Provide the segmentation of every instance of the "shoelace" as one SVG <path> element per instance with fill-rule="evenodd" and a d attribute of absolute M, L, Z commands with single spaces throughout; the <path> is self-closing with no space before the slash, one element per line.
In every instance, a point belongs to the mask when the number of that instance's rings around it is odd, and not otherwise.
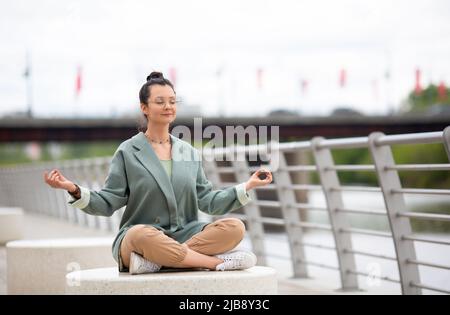
<path fill-rule="evenodd" d="M 158 264 L 145 260 L 143 266 L 148 269 L 152 271 L 155 271 L 160 269 L 161 268 Z"/>
<path fill-rule="evenodd" d="M 137 268 L 137 270 L 142 271 L 148 270 L 153 271 L 159 270 L 161 267 L 161 266 L 157 264 L 147 260 L 144 258 L 143 257 L 139 257 L 138 260 L 139 264 Z"/>
<path fill-rule="evenodd" d="M 242 267 L 242 263 L 245 257 L 244 256 L 244 255 L 235 254 L 228 257 L 226 257 L 226 256 L 222 258 L 224 261 L 220 267 L 221 268 L 225 268 L 225 266 L 227 266 L 233 269 Z"/>

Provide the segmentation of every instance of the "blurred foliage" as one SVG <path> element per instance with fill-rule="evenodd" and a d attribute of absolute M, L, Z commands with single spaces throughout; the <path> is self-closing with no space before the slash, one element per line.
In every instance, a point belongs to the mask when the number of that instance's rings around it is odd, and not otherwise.
<path fill-rule="evenodd" d="M 429 220 L 417 219 L 412 218 L 410 221 L 413 232 L 429 232 L 431 231 L 435 233 L 440 232 L 450 232 L 450 222 L 446 221 L 433 221 Z M 411 211 L 426 213 L 439 214 L 450 214 L 450 203 L 440 202 L 439 203 L 435 203 L 427 205 L 427 209 L 421 206 L 417 206 L 411 207 Z"/>
<path fill-rule="evenodd" d="M 449 162 L 445 148 L 442 144 L 419 144 L 415 145 L 411 145 L 393 146 L 393 152 L 396 163 L 401 164 L 444 164 Z M 403 186 L 414 188 L 424 188 L 447 189 L 450 187 L 450 171 L 400 171 L 400 176 Z"/>
<path fill-rule="evenodd" d="M 90 142 L 62 143 L 54 144 L 56 143 L 45 143 L 40 145 L 41 153 L 38 161 L 67 160 L 71 159 L 112 156 L 120 143 L 116 141 L 105 141 L 103 142 Z M 29 144 L 17 143 L 5 143 L 0 145 L 0 166 L 10 166 L 20 164 L 33 162 L 26 152 L 26 146 Z M 52 146 L 58 146 L 58 154 L 52 153 Z"/>
<path fill-rule="evenodd" d="M 422 112 L 431 106 L 437 104 L 445 104 L 450 105 L 450 89 L 444 86 L 444 93 L 443 97 L 439 97 L 439 87 L 433 84 L 431 84 L 418 93 L 414 89 L 408 94 L 407 99 L 403 106 L 402 110 L 409 112 Z"/>
<path fill-rule="evenodd" d="M 444 164 L 449 162 L 444 146 L 441 144 L 417 144 L 413 145 L 399 145 L 391 147 L 394 159 L 397 164 Z M 400 171 L 399 174 L 403 187 L 416 188 L 429 188 L 444 189 L 450 187 L 450 171 Z M 350 149 L 346 150 L 334 150 L 332 154 L 335 164 L 349 164 L 354 165 L 369 164 L 373 164 L 369 150 L 365 149 Z M 341 171 L 337 173 L 341 182 L 343 185 L 360 184 L 374 186 L 378 186 L 378 180 L 374 171 Z"/>
<path fill-rule="evenodd" d="M 334 150 L 332 153 L 335 164 L 357 165 L 360 164 L 373 164 L 372 159 L 370 153 L 367 149 L 350 149 L 346 150 Z M 350 185 L 355 184 L 373 186 L 378 186 L 378 181 L 375 172 L 371 171 L 342 171 L 338 173 L 340 182 L 344 185 Z"/>

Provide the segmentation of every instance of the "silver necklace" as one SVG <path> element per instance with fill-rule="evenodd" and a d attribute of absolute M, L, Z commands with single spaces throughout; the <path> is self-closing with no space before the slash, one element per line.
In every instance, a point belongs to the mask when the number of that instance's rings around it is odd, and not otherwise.
<path fill-rule="evenodd" d="M 151 142 L 156 143 L 162 144 L 170 141 L 170 135 L 168 139 L 164 140 L 157 140 L 151 139 L 146 133 L 145 135 Z"/>

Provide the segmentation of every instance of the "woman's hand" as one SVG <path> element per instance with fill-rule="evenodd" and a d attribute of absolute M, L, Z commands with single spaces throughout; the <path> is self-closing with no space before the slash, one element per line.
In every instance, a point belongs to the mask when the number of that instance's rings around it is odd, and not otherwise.
<path fill-rule="evenodd" d="M 248 191 L 256 187 L 263 186 L 267 185 L 272 182 L 273 178 L 272 177 L 272 173 L 266 169 L 262 168 L 253 173 L 252 175 L 248 181 L 246 183 L 246 190 Z M 260 176 L 262 177 L 260 179 L 259 175 Z"/>
<path fill-rule="evenodd" d="M 76 187 L 74 183 L 64 177 L 60 171 L 56 169 L 55 169 L 48 173 L 47 170 L 44 174 L 44 176 L 45 182 L 49 185 L 54 188 L 64 189 L 70 192 L 76 191 Z"/>

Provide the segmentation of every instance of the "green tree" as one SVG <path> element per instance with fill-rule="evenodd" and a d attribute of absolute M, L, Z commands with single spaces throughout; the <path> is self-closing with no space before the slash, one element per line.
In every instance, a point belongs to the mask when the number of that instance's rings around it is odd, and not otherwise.
<path fill-rule="evenodd" d="M 419 112 L 424 111 L 430 106 L 437 104 L 441 104 L 450 106 L 450 88 L 444 87 L 443 97 L 439 95 L 439 87 L 433 84 L 429 84 L 427 87 L 418 93 L 413 89 L 408 95 L 406 104 L 403 109 L 409 112 Z"/>

